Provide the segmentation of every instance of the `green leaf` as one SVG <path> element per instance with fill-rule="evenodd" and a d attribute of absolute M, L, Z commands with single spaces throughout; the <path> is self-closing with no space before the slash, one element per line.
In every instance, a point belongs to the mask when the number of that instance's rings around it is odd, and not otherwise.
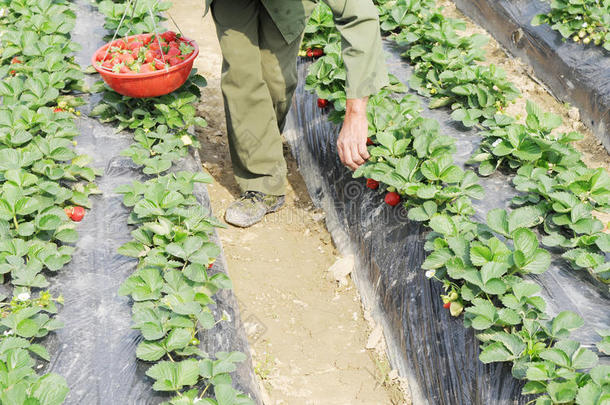
<path fill-rule="evenodd" d="M 538 247 L 538 241 L 534 233 L 528 229 L 524 228 L 519 228 L 512 232 L 512 235 L 514 243 L 516 249 L 522 251 L 526 258 L 532 257 L 536 251 Z"/>
<path fill-rule="evenodd" d="M 596 405 L 601 403 L 600 398 L 602 392 L 601 387 L 593 382 L 589 382 L 589 383 L 579 389 L 576 399 L 576 403 L 580 405 Z"/>
<path fill-rule="evenodd" d="M 50 361 L 50 356 L 46 348 L 43 346 L 39 344 L 31 344 L 28 348 L 28 350 L 34 353 L 44 360 L 49 361 Z"/>
<path fill-rule="evenodd" d="M 505 210 L 497 208 L 497 209 L 490 210 L 487 216 L 487 222 L 491 229 L 496 232 L 501 234 L 507 236 L 509 235 L 509 231 L 508 216 Z"/>
<path fill-rule="evenodd" d="M 137 345 L 136 352 L 136 358 L 146 361 L 156 361 L 162 358 L 166 353 L 166 351 L 159 342 L 154 342 L 144 341 Z"/>
<path fill-rule="evenodd" d="M 536 274 L 540 274 L 545 272 L 548 268 L 551 262 L 551 256 L 549 252 L 543 249 L 537 249 L 532 257 L 528 260 L 526 265 L 522 267 L 522 270 L 528 273 Z"/>
<path fill-rule="evenodd" d="M 40 328 L 37 322 L 30 318 L 26 318 L 17 324 L 16 332 L 19 336 L 29 338 L 35 336 L 39 332 Z"/>
<path fill-rule="evenodd" d="M 598 357 L 595 353 L 590 350 L 583 347 L 579 347 L 576 352 L 572 356 L 572 367 L 576 369 L 589 369 L 596 365 L 598 361 Z"/>
<path fill-rule="evenodd" d="M 38 216 L 36 218 L 36 225 L 38 229 L 45 230 L 53 230 L 57 228 L 62 222 L 61 218 L 57 215 L 51 214 L 46 215 Z"/>
<path fill-rule="evenodd" d="M 525 297 L 529 297 L 541 291 L 541 287 L 537 284 L 530 282 L 522 281 L 512 286 L 515 297 L 519 300 Z"/>
<path fill-rule="evenodd" d="M 192 338 L 192 334 L 191 331 L 185 328 L 176 328 L 170 332 L 166 341 L 166 347 L 169 352 L 177 350 L 182 349 L 187 346 Z"/>
<path fill-rule="evenodd" d="M 535 206 L 525 206 L 514 210 L 509 214 L 508 219 L 508 229 L 510 233 L 521 227 L 528 228 L 532 227 L 539 224 L 543 219 L 543 213 L 541 209 Z"/>
<path fill-rule="evenodd" d="M 178 385 L 183 386 L 191 386 L 197 383 L 199 375 L 199 370 L 198 361 L 194 359 L 190 359 L 179 362 L 177 372 L 178 380 Z"/>
<path fill-rule="evenodd" d="M 415 207 L 410 209 L 408 213 L 408 218 L 415 221 L 426 221 L 430 219 L 437 211 L 437 204 L 432 201 L 425 201 L 422 206 Z"/>
<path fill-rule="evenodd" d="M 69 391 L 66 381 L 63 377 L 53 373 L 43 376 L 34 383 L 31 389 L 31 396 L 36 399 L 37 399 L 40 405 L 59 405 L 63 403 Z"/>
<path fill-rule="evenodd" d="M 479 358 L 483 363 L 502 362 L 511 360 L 513 357 L 512 353 L 508 350 L 505 347 L 501 342 L 495 342 L 483 348 L 482 352 L 480 353 Z"/>
<path fill-rule="evenodd" d="M 562 311 L 553 319 L 552 324 L 552 334 L 557 337 L 559 336 L 563 337 L 570 331 L 580 328 L 584 325 L 584 321 L 576 313 L 569 311 Z"/>
<path fill-rule="evenodd" d="M 575 399 L 578 391 L 578 386 L 575 381 L 571 381 L 561 382 L 551 381 L 547 387 L 548 393 L 552 401 L 556 403 L 567 403 Z"/>
<path fill-rule="evenodd" d="M 117 252 L 122 255 L 137 258 L 142 256 L 147 252 L 146 247 L 141 243 L 132 241 L 126 243 L 118 248 Z"/>
<path fill-rule="evenodd" d="M 448 249 L 440 249 L 442 250 L 437 250 L 433 252 L 427 257 L 422 265 L 422 269 L 429 270 L 436 269 L 441 267 L 445 265 L 449 259 L 453 258 L 454 254 Z"/>
<path fill-rule="evenodd" d="M 78 233 L 73 229 L 64 229 L 62 230 L 57 232 L 54 236 L 56 239 L 61 241 L 65 243 L 73 243 L 77 242 L 78 238 Z"/>
<path fill-rule="evenodd" d="M 456 228 L 452 218 L 445 214 L 436 214 L 432 216 L 429 224 L 430 228 L 436 232 L 440 233 L 444 235 L 456 235 Z"/>
<path fill-rule="evenodd" d="M 561 349 L 552 348 L 544 351 L 540 353 L 540 357 L 557 365 L 561 367 L 570 367 L 571 362 L 569 357 Z"/>

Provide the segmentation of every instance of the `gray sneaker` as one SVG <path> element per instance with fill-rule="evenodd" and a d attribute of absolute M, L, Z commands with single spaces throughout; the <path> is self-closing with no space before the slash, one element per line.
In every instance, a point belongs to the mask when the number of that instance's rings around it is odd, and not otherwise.
<path fill-rule="evenodd" d="M 246 191 L 239 199 L 231 204 L 227 209 L 225 213 L 225 221 L 230 224 L 240 227 L 249 227 L 261 221 L 266 214 L 277 211 L 285 202 L 285 196 L 280 196 L 270 195 L 255 191 Z"/>

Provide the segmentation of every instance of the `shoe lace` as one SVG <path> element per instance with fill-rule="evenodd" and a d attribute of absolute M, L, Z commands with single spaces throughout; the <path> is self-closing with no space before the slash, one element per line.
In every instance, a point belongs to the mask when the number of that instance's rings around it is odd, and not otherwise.
<path fill-rule="evenodd" d="M 247 191 L 242 194 L 241 199 L 246 200 L 251 200 L 262 201 L 263 199 L 263 195 L 261 192 L 255 191 Z"/>

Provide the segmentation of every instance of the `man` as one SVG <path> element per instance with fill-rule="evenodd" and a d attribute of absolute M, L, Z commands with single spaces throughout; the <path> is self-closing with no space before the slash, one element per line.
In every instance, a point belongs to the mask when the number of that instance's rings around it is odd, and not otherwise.
<path fill-rule="evenodd" d="M 225 212 L 225 221 L 236 226 L 247 227 L 259 222 L 266 214 L 277 210 L 283 205 L 286 186 L 286 163 L 284 159 L 281 134 L 297 82 L 297 57 L 306 22 L 317 2 L 310 0 L 206 0 L 206 5 L 210 5 L 223 55 L 221 86 L 224 98 L 230 152 L 236 180 L 243 193 L 240 199 L 232 203 Z M 354 170 L 369 157 L 366 146 L 368 127 L 366 108 L 368 97 L 387 84 L 388 79 L 382 48 L 376 9 L 370 0 L 324 0 L 333 12 L 335 23 L 342 37 L 342 54 L 347 71 L 346 86 L 347 100 L 345 118 L 337 143 L 339 157 L 346 166 Z"/>

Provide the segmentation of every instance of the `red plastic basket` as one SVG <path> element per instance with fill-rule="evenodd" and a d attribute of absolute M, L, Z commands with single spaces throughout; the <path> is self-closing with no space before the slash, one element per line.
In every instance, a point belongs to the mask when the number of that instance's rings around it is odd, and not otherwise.
<path fill-rule="evenodd" d="M 192 69 L 194 61 L 200 51 L 195 41 L 184 38 L 180 40 L 186 42 L 194 48 L 193 53 L 186 59 L 179 64 L 168 68 L 152 72 L 132 74 L 121 74 L 109 71 L 97 65 L 96 61 L 97 57 L 100 53 L 105 53 L 110 44 L 109 43 L 98 49 L 92 57 L 92 64 L 102 77 L 105 83 L 118 93 L 127 96 L 135 98 L 158 97 L 172 92 L 177 89 L 185 83 Z M 137 34 L 126 38 L 126 40 L 137 36 Z"/>

